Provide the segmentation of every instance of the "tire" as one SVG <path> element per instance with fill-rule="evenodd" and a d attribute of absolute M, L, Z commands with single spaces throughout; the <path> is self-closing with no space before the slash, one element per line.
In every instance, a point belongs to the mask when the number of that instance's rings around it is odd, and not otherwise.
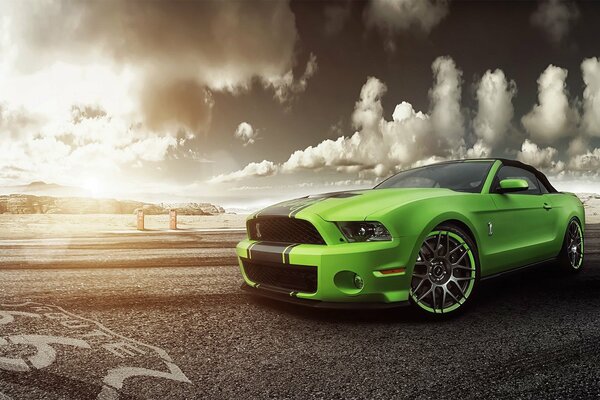
<path fill-rule="evenodd" d="M 429 233 L 420 246 L 411 281 L 409 300 L 413 309 L 419 313 L 436 319 L 458 314 L 471 304 L 474 294 L 479 282 L 480 270 L 476 245 L 469 235 L 456 225 L 442 224 Z"/>
<path fill-rule="evenodd" d="M 583 230 L 578 219 L 572 218 L 567 226 L 561 250 L 557 259 L 557 263 L 559 267 L 563 272 L 572 274 L 580 272 L 583 266 L 584 254 L 584 243 Z"/>

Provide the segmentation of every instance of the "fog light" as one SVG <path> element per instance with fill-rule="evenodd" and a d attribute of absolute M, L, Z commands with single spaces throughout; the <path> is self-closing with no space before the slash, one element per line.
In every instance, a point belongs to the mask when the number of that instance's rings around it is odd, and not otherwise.
<path fill-rule="evenodd" d="M 362 278 L 357 274 L 355 274 L 354 277 L 354 284 L 356 288 L 360 290 L 361 289 L 364 287 L 364 282 Z"/>

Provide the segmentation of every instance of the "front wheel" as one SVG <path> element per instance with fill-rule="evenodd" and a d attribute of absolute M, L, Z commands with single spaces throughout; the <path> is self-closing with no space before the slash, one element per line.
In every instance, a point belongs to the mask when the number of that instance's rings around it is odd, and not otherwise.
<path fill-rule="evenodd" d="M 558 258 L 558 263 L 562 270 L 567 272 L 574 273 L 579 272 L 582 268 L 584 256 L 584 242 L 583 231 L 579 222 L 576 218 L 572 218 L 569 223 L 565 235 L 562 248 Z"/>
<path fill-rule="evenodd" d="M 467 234 L 457 227 L 452 225 L 440 225 L 426 237 L 419 250 L 411 281 L 410 300 L 414 308 L 423 314 L 439 316 L 454 313 L 464 308 L 472 297 L 479 278 L 479 271 L 477 251 L 474 241 Z"/>

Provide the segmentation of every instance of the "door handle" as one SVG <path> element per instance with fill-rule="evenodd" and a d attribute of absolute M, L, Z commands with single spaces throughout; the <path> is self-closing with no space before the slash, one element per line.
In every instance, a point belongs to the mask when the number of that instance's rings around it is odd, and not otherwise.
<path fill-rule="evenodd" d="M 544 203 L 543 208 L 547 210 L 553 209 L 552 208 L 552 206 L 550 204 L 546 203 Z"/>

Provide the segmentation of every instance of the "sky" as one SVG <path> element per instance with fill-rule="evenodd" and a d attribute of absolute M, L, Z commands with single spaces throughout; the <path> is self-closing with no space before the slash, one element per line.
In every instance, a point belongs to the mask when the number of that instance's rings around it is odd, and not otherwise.
<path fill-rule="evenodd" d="M 430 0 L 385 0 L 318 2 L 256 1 L 134 1 L 0 0 L 0 186 L 12 186 L 42 181 L 83 188 L 98 196 L 169 201 L 183 200 L 212 201 L 233 209 L 254 209 L 274 201 L 312 193 L 370 187 L 387 176 L 407 168 L 448 159 L 502 157 L 518 159 L 542 169 L 560 190 L 600 193 L 600 50 L 596 41 L 600 34 L 600 3 L 547 1 L 473 2 Z"/>

